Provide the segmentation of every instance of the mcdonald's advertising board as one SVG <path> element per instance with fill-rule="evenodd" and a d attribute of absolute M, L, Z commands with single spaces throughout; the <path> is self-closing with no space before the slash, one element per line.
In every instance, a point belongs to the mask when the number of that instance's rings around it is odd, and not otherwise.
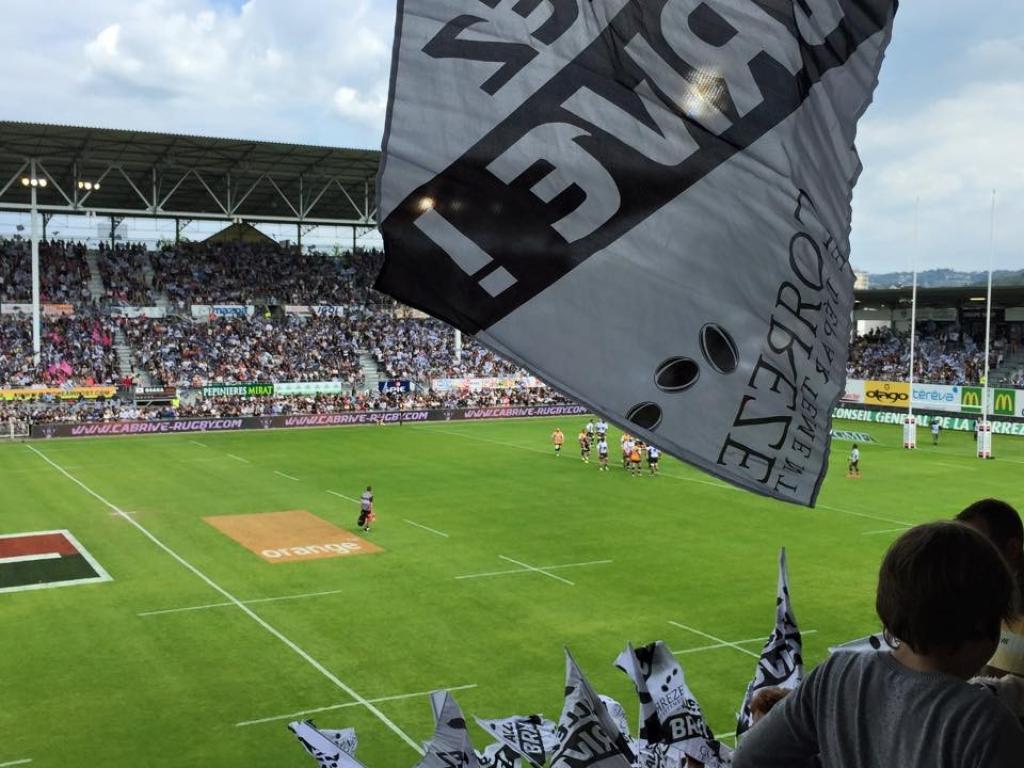
<path fill-rule="evenodd" d="M 1017 416 L 1018 412 L 1016 406 L 1016 393 L 1014 389 L 995 388 L 989 390 L 990 404 L 990 413 L 994 415 Z M 961 411 L 965 413 L 980 413 L 982 404 L 982 387 L 966 386 L 961 388 Z"/>

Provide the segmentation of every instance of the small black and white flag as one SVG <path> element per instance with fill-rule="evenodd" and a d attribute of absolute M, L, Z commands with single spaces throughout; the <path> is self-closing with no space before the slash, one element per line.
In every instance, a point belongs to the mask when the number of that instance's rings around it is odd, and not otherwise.
<path fill-rule="evenodd" d="M 610 714 L 605 704 L 595 692 L 575 662 L 570 652 L 566 648 L 566 674 L 565 701 L 556 731 L 558 746 L 551 758 L 550 768 L 631 768 L 634 756 L 629 744 L 628 734 L 623 733 Z"/>
<path fill-rule="evenodd" d="M 469 738 L 466 720 L 460 707 L 448 691 L 436 691 L 431 694 L 431 704 L 435 720 L 435 734 L 424 746 L 427 754 L 416 764 L 415 768 L 480 768 L 479 760 Z"/>
<path fill-rule="evenodd" d="M 686 753 L 697 759 L 703 756 L 707 765 L 716 766 L 721 755 L 729 755 L 729 750 L 716 741 L 698 701 L 686 682 L 682 668 L 675 656 L 664 642 L 659 641 L 634 649 L 630 643 L 616 660 L 615 665 L 629 676 L 636 688 L 641 707 L 642 724 L 640 738 L 645 742 L 670 746 L 673 754 Z"/>
<path fill-rule="evenodd" d="M 741 735 L 752 726 L 750 703 L 755 693 L 764 688 L 777 687 L 792 690 L 801 682 L 803 674 L 802 640 L 791 605 L 786 551 L 784 547 L 780 551 L 777 591 L 775 627 L 762 650 L 753 679 L 747 688 L 741 709 L 737 717 L 737 736 Z"/>
<path fill-rule="evenodd" d="M 827 467 L 831 413 L 844 391 L 855 278 L 850 264 L 851 198 L 861 165 L 855 146 L 856 124 L 872 99 L 897 4 L 897 0 L 518 0 L 400 0 L 376 211 L 387 255 L 376 288 L 449 323 L 639 437 L 731 483 L 788 501 L 812 505 Z"/>
<path fill-rule="evenodd" d="M 477 723 L 496 740 L 538 768 L 542 768 L 557 746 L 557 739 L 555 735 L 556 724 L 537 715 L 490 719 L 475 718 Z"/>
<path fill-rule="evenodd" d="M 323 768 L 364 768 L 354 757 L 357 742 L 354 729 L 334 730 L 319 730 L 311 720 L 290 722 L 288 727 L 306 750 L 319 764 Z"/>

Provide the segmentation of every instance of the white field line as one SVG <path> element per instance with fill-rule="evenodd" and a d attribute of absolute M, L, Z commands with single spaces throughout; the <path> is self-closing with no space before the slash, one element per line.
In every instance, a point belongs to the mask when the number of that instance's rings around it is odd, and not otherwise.
<path fill-rule="evenodd" d="M 499 558 L 520 566 L 530 571 L 536 572 L 571 586 L 575 586 L 575 583 L 569 580 L 551 573 L 541 568 L 538 568 L 503 555 L 499 555 Z"/>
<path fill-rule="evenodd" d="M 382 712 L 339 678 L 311 655 L 267 622 L 241 601 L 172 549 L 132 517 L 126 514 L 115 505 L 69 473 L 32 445 L 26 447 L 83 490 L 105 506 L 118 513 L 130 524 L 159 548 L 215 591 L 219 593 L 257 624 L 305 661 L 329 681 L 363 706 L 420 755 L 425 753 L 417 742 Z"/>
<path fill-rule="evenodd" d="M 359 702 L 348 702 L 346 703 L 330 705 L 291 713 L 283 715 L 279 715 L 236 723 L 236 727 L 244 727 L 264 723 L 305 717 L 312 714 L 357 706 Z M 402 700 L 430 695 L 431 691 L 420 692 L 368 699 L 368 703 L 378 703 Z M 471 684 L 442 689 L 451 692 L 466 690 L 476 688 L 477 684 Z"/>
<path fill-rule="evenodd" d="M 736 643 L 732 643 L 723 639 L 707 633 L 687 625 L 673 621 L 668 621 L 669 624 L 704 637 L 722 645 L 724 647 L 730 647 L 754 658 L 760 658 L 760 655 L 749 650 Z"/>
<path fill-rule="evenodd" d="M 406 523 L 430 532 L 445 538 L 449 538 L 449 534 L 412 521 L 413 520 L 403 519 Z"/>
<path fill-rule="evenodd" d="M 930 465 L 938 466 L 960 470 L 977 468 L 977 464 L 967 463 L 960 465 L 935 461 L 930 462 Z"/>
<path fill-rule="evenodd" d="M 12 768 L 15 766 L 20 766 L 29 764 L 33 762 L 32 759 L 22 759 L 8 762 L 0 763 L 0 768 Z"/>
<path fill-rule="evenodd" d="M 326 493 L 351 501 L 355 503 L 360 503 L 361 500 L 346 495 L 332 490 L 327 490 Z"/>
<path fill-rule="evenodd" d="M 915 524 L 904 521 L 888 518 L 875 515 L 837 508 L 822 504 L 818 504 L 817 508 L 848 515 L 860 517 L 907 527 L 911 527 Z"/>
<path fill-rule="evenodd" d="M 454 577 L 455 580 L 460 580 L 514 574 L 524 574 L 532 572 L 528 569 L 522 568 L 504 570 L 464 575 Z M 543 566 L 541 568 L 546 571 L 577 567 L 583 567 L 604 564 L 609 564 L 613 562 L 612 560 L 600 560 L 598 561 L 593 561 Z"/>
<path fill-rule="evenodd" d="M 194 445 L 200 447 L 204 448 L 208 447 L 204 443 L 194 440 L 190 440 L 189 442 Z"/>
<path fill-rule="evenodd" d="M 6 557 L 0 557 L 0 564 L 9 564 L 56 559 L 61 559 L 61 554 L 54 552 L 49 553 L 16 556 Z"/>
<path fill-rule="evenodd" d="M 246 459 L 241 457 L 230 453 L 226 454 L 226 455 L 235 460 L 244 463 L 251 463 Z"/>
<path fill-rule="evenodd" d="M 868 531 L 861 534 L 865 536 L 872 535 L 876 535 L 899 532 L 905 531 L 909 529 L 909 526 L 904 526 L 904 527 L 884 529 Z"/>
<path fill-rule="evenodd" d="M 247 605 L 272 602 L 305 599 L 342 593 L 342 589 L 301 594 L 245 600 L 240 601 Z M 137 613 L 137 616 L 142 617 L 203 610 L 215 608 L 233 606 L 232 602 L 220 602 L 201 605 L 149 611 Z"/>
<path fill-rule="evenodd" d="M 736 645 L 742 645 L 754 643 L 763 643 L 767 641 L 768 637 L 762 637 L 746 640 L 740 640 L 729 643 L 724 642 L 692 648 L 672 652 L 675 656 L 729 647 Z M 816 634 L 817 630 L 800 631 L 802 636 Z"/>
<path fill-rule="evenodd" d="M 299 478 L 283 472 L 274 469 L 274 473 L 280 476 L 293 481 L 299 481 Z"/>

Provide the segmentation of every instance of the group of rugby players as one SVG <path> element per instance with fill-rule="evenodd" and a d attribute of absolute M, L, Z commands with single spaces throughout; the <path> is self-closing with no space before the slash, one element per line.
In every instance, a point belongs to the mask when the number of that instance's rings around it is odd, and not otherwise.
<path fill-rule="evenodd" d="M 624 432 L 620 439 L 622 455 L 622 467 L 635 476 L 642 475 L 641 460 L 646 457 L 649 474 L 654 477 L 658 472 L 661 451 L 653 445 L 646 445 L 639 438 L 635 438 Z M 603 418 L 596 421 L 590 420 L 580 431 L 577 437 L 582 462 L 589 464 L 592 446 L 596 447 L 600 471 L 608 471 L 609 448 L 607 440 L 608 426 Z M 564 433 L 557 427 L 551 436 L 556 456 L 560 456 L 565 439 Z"/>

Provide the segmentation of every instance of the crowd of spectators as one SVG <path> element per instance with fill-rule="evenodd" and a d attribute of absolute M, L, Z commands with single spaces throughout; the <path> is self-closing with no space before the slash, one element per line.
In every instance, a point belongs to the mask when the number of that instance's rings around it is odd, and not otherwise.
<path fill-rule="evenodd" d="M 24 387 L 41 384 L 48 387 L 91 386 L 114 383 L 118 380 L 117 359 L 113 346 L 113 328 L 108 320 L 100 316 L 76 316 L 43 318 L 40 363 L 34 364 L 30 318 L 23 315 L 0 316 L 0 387 Z"/>
<path fill-rule="evenodd" d="M 477 392 L 361 393 L 277 396 L 267 397 L 190 397 L 173 404 L 140 405 L 116 398 L 80 399 L 65 400 L 51 395 L 34 400 L 0 401 L 0 425 L 12 421 L 42 423 L 75 423 L 79 422 L 152 420 L 195 417 L 212 418 L 301 414 L 326 414 L 347 412 L 549 405 L 573 402 L 554 391 L 544 388 L 526 389 L 485 389 Z"/>
<path fill-rule="evenodd" d="M 920 327 L 915 340 L 915 380 L 938 384 L 978 384 L 984 374 L 984 351 L 975 339 L 955 326 L 939 327 Z M 851 345 L 847 372 L 849 377 L 859 379 L 888 380 L 905 379 L 909 368 L 910 352 L 910 334 L 897 332 L 890 328 L 883 328 L 858 337 Z M 1005 341 L 999 338 L 993 345 L 990 361 L 992 368 L 1002 362 Z"/>
<path fill-rule="evenodd" d="M 109 304 L 133 306 L 150 306 L 156 303 L 157 291 L 147 285 L 144 274 L 145 246 L 140 244 L 119 245 L 113 249 L 101 242 L 97 255 L 97 260 L 105 290 L 102 301 Z"/>
<path fill-rule="evenodd" d="M 207 323 L 172 317 L 163 319 L 137 318 L 125 322 L 125 332 L 136 359 L 137 368 L 147 373 L 157 383 L 176 386 L 199 387 L 213 383 L 307 381 L 339 381 L 355 388 L 362 383 L 356 341 L 345 319 L 291 316 L 279 322 L 258 316 L 251 318 L 239 317 L 210 319 Z"/>
<path fill-rule="evenodd" d="M 40 294 L 41 302 L 45 304 L 78 304 L 90 301 L 92 297 L 88 287 L 90 274 L 84 244 L 60 241 L 42 241 L 39 248 Z M 32 267 L 30 242 L 21 238 L 0 241 L 0 301 L 8 303 L 29 303 L 32 298 Z"/>
<path fill-rule="evenodd" d="M 274 244 L 258 244 L 237 243 L 189 244 L 166 248 L 150 255 L 155 272 L 155 287 L 166 294 L 181 310 L 191 304 L 289 304 L 364 305 L 388 301 L 381 295 L 368 289 L 382 262 L 382 255 L 375 251 L 359 251 L 336 258 L 319 252 L 304 252 L 297 247 L 287 248 Z"/>
<path fill-rule="evenodd" d="M 388 378 L 417 380 L 443 378 L 482 377 L 521 377 L 527 375 L 525 371 L 503 359 L 468 337 L 463 338 L 461 356 L 456 360 L 454 331 L 446 325 L 436 320 L 395 319 L 385 314 L 376 314 L 363 319 L 359 325 L 364 347 L 373 357 L 382 373 Z"/>

